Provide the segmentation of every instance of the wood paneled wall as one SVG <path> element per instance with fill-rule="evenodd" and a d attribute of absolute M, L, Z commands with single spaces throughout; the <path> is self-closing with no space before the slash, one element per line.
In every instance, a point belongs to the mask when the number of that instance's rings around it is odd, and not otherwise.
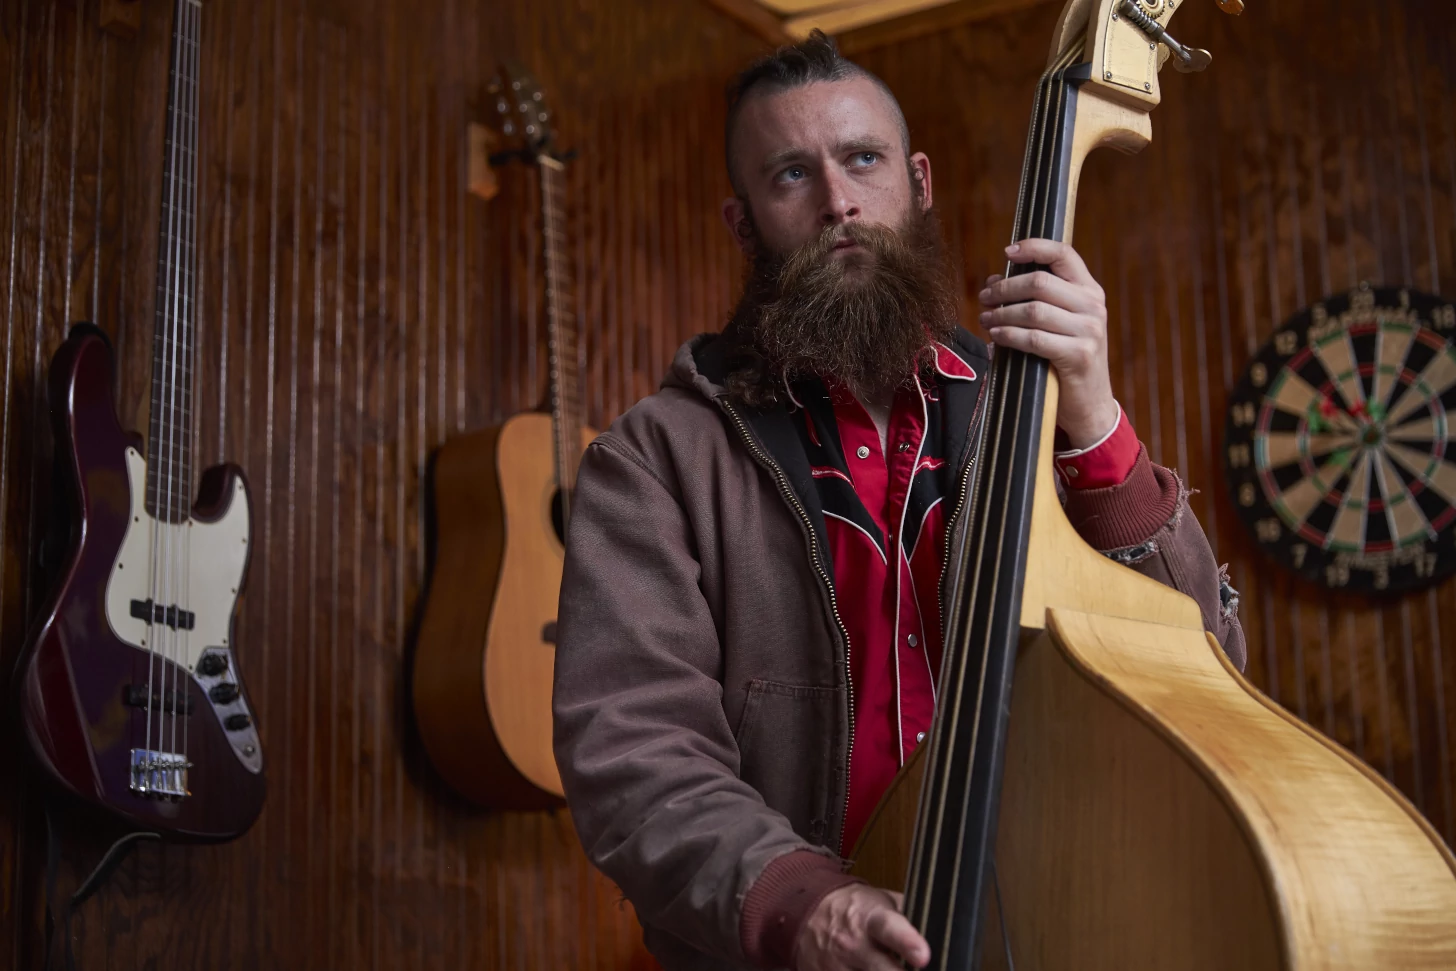
<path fill-rule="evenodd" d="M 570 217 L 591 422 L 600 426 L 651 389 L 682 338 L 719 325 L 733 298 L 740 266 L 720 227 L 722 84 L 757 43 L 706 5 L 682 0 L 252 0 L 215 0 L 204 7 L 200 455 L 240 462 L 250 474 L 258 542 L 238 636 L 265 743 L 270 789 L 265 816 L 242 841 L 219 847 L 143 847 L 75 921 L 80 967 L 646 968 L 629 908 L 586 864 L 565 815 L 476 813 L 441 788 L 412 736 L 406 703 L 409 635 L 426 572 L 421 489 L 425 457 L 445 437 L 535 405 L 545 387 L 534 176 L 514 167 L 489 205 L 464 194 L 464 125 L 488 117 L 484 81 L 502 56 L 530 66 L 555 102 L 563 144 L 582 153 L 572 168 Z M 1364 279 L 1456 291 L 1456 130 L 1452 52 L 1456 17 L 1442 0 L 1373 5 L 1353 0 L 1278 0 L 1232 20 L 1199 1 L 1179 15 L 1177 36 L 1215 50 L 1215 69 L 1201 77 L 1168 76 L 1152 149 L 1136 158 L 1097 156 L 1085 176 L 1078 242 L 1110 295 L 1118 392 L 1156 459 L 1184 470 L 1198 512 L 1242 592 L 1252 677 L 1277 699 L 1366 758 L 1412 797 L 1450 841 L 1454 836 L 1451 750 L 1456 660 L 1442 657 L 1456 620 L 1453 586 L 1398 600 L 1338 599 L 1292 580 L 1259 558 L 1223 492 L 1219 459 L 1223 400 L 1248 355 L 1296 308 Z M 0 452 L 0 670 L 7 675 L 40 594 L 34 563 L 47 505 L 50 450 L 41 377 L 70 320 L 93 319 L 115 337 L 122 361 L 121 413 L 139 429 L 146 396 L 169 0 L 143 0 L 141 36 L 120 40 L 97 30 L 99 0 L 8 0 L 0 5 L 0 228 L 5 347 Z M 1031 91 L 1058 3 L 861 55 L 901 95 L 916 143 L 933 158 L 936 196 L 973 293 L 1008 235 Z M 31 968 L 37 963 L 43 838 L 35 786 L 6 759 L 0 778 L 0 962 Z M 68 817 L 62 890 L 93 864 L 111 835 Z"/>

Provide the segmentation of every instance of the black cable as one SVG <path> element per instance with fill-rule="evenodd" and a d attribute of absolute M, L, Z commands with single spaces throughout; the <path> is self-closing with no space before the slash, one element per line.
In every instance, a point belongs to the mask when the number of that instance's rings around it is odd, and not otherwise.
<path fill-rule="evenodd" d="M 50 971 L 53 937 L 58 922 L 64 937 L 64 964 L 66 971 L 76 971 L 71 932 L 71 917 L 75 910 L 97 892 L 134 847 L 143 840 L 161 840 L 160 834 L 149 832 L 136 832 L 128 834 L 115 841 L 102 857 L 100 861 L 59 911 L 59 922 L 55 915 L 55 887 L 60 855 L 60 842 L 51 807 L 47 805 L 44 811 L 47 833 L 47 857 L 45 885 L 45 942 L 42 969 Z"/>

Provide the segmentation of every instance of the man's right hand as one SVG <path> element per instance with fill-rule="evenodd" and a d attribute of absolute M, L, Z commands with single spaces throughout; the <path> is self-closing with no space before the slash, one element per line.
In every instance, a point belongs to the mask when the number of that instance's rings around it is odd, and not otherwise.
<path fill-rule="evenodd" d="M 930 947 L 912 924 L 900 912 L 902 895 L 861 884 L 851 884 L 827 894 L 810 914 L 800 930 L 795 950 L 795 968 L 799 971 L 899 971 L 902 960 L 915 968 L 923 968 L 930 959 Z"/>

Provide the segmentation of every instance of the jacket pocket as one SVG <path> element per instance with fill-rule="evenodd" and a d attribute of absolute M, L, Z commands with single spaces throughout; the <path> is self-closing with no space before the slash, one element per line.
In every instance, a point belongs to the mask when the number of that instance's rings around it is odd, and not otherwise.
<path fill-rule="evenodd" d="M 839 715 L 844 702 L 843 688 L 798 686 L 753 678 L 749 685 L 735 736 L 740 754 L 740 778 L 761 793 L 767 805 L 787 817 L 799 835 L 814 843 L 824 844 L 828 836 L 830 815 L 838 812 L 831 804 L 832 780 L 837 778 Z"/>

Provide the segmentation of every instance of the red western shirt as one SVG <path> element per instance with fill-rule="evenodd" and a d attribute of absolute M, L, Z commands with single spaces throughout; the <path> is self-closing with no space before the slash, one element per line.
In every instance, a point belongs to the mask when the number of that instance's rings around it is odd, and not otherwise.
<path fill-rule="evenodd" d="M 930 730 L 942 652 L 939 589 L 946 556 L 945 528 L 959 483 L 953 481 L 955 456 L 941 455 L 939 392 L 944 382 L 976 379 L 969 366 L 948 348 L 940 347 L 933 379 L 900 389 L 893 400 L 884 449 L 872 418 L 845 388 L 805 381 L 796 388 L 797 421 L 823 507 L 839 615 L 847 631 L 855 730 L 850 755 L 849 802 L 839 851 L 846 856 L 897 772 Z M 1140 443 L 1124 415 L 1112 431 L 1088 450 L 1057 452 L 1055 465 L 1069 488 L 1096 488 L 1122 484 L 1139 457 Z"/>

